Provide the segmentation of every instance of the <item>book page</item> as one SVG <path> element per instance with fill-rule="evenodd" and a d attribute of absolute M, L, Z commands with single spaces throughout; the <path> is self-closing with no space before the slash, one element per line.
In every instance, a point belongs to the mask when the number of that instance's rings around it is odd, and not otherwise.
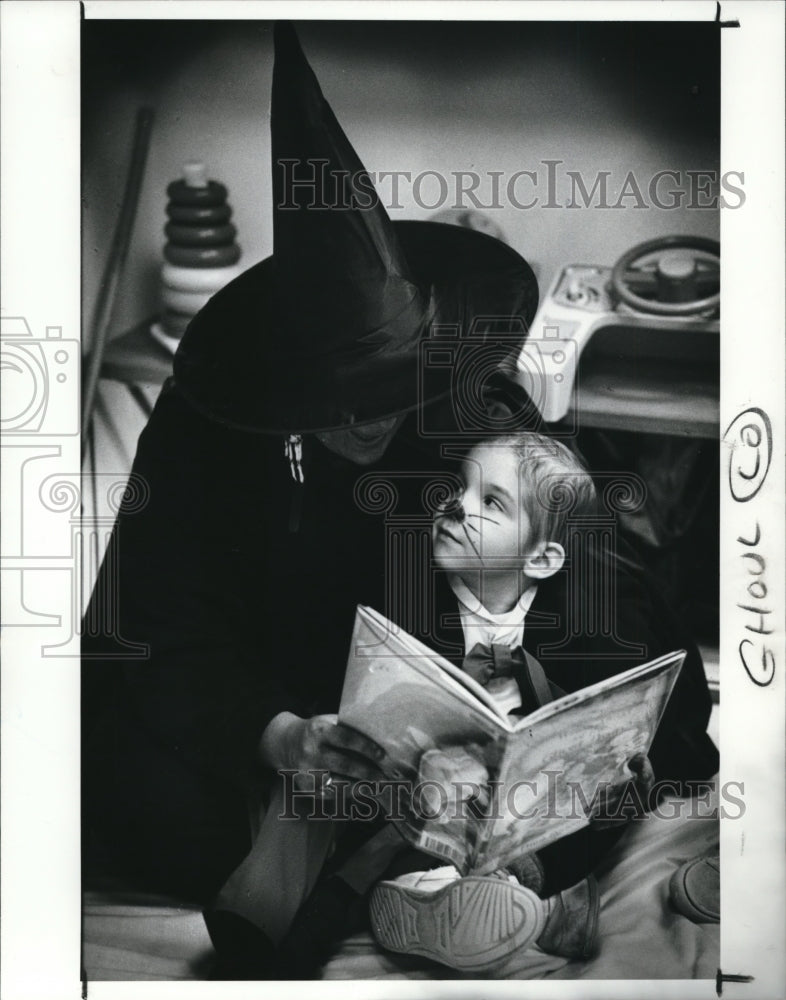
<path fill-rule="evenodd" d="M 339 711 L 339 720 L 365 733 L 385 748 L 396 763 L 409 768 L 416 767 L 421 752 L 432 747 L 498 737 L 509 724 L 494 708 L 490 699 L 479 700 L 470 692 L 468 684 L 458 683 L 455 667 L 445 671 L 445 661 L 416 640 L 370 609 L 360 606 L 357 612 Z"/>
<path fill-rule="evenodd" d="M 587 810 L 599 786 L 620 784 L 633 776 L 625 764 L 634 754 L 648 752 L 685 655 L 681 650 L 572 694 L 539 710 L 520 723 L 515 733 L 509 738 L 497 779 L 494 810 L 484 829 L 473 864 L 473 871 L 484 874 L 523 854 L 534 851 L 587 825 Z"/>
<path fill-rule="evenodd" d="M 661 656 L 656 659 L 640 665 L 568 694 L 545 705 L 523 718 L 516 720 L 514 729 L 519 730 L 539 724 L 552 716 L 570 710 L 575 706 L 585 701 L 590 700 L 619 688 L 638 684 L 645 679 L 650 680 L 664 672 L 672 676 L 673 684 L 685 658 L 685 651 L 680 650 Z"/>
<path fill-rule="evenodd" d="M 510 725 L 456 678 L 458 671 L 427 648 L 371 609 L 358 607 L 338 716 L 339 721 L 360 731 L 383 747 L 388 755 L 380 766 L 395 785 L 396 807 L 402 811 L 397 825 L 415 845 L 464 869 L 475 843 L 474 817 L 447 799 L 454 787 L 445 776 L 446 796 L 441 793 L 443 773 L 437 764 L 432 781 L 420 782 L 420 767 L 424 752 L 449 749 L 462 757 L 455 771 L 481 785 L 498 766 L 502 737 Z M 384 797 L 394 795 L 393 788 L 380 789 L 380 799 L 391 805 Z"/>
<path fill-rule="evenodd" d="M 436 683 L 448 683 L 442 672 L 446 673 L 470 695 L 472 699 L 476 699 L 489 709 L 500 723 L 506 728 L 512 728 L 508 715 L 501 710 L 496 699 L 491 696 L 486 689 L 471 676 L 437 653 L 415 637 L 398 626 L 371 607 L 359 606 L 359 612 L 364 617 L 368 617 L 378 629 L 379 634 L 385 637 L 389 636 L 410 655 L 422 658 L 426 670 L 429 671 L 431 665 L 437 668 L 433 673 L 429 672 L 429 676 L 433 676 Z"/>

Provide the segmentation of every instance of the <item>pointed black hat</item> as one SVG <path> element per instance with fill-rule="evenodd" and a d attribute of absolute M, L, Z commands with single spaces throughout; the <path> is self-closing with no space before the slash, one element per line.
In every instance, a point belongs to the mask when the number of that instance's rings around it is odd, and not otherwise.
<path fill-rule="evenodd" d="M 420 342 L 434 320 L 462 326 L 475 314 L 520 315 L 528 325 L 537 305 L 537 284 L 530 268 L 514 250 L 489 236 L 449 225 L 424 222 L 392 223 L 374 190 L 370 178 L 327 103 L 290 24 L 276 23 L 271 123 L 274 206 L 274 255 L 249 269 L 217 293 L 192 320 L 175 357 L 174 376 L 183 394 L 210 417 L 232 427 L 261 432 L 306 433 L 377 420 L 412 409 L 424 402 L 420 372 Z"/>

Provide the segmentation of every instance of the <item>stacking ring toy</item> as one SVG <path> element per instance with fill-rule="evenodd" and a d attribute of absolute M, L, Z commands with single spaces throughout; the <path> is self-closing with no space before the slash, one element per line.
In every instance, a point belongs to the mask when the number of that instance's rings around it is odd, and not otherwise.
<path fill-rule="evenodd" d="M 167 188 L 167 194 L 170 200 L 180 205 L 193 206 L 215 206 L 223 204 L 226 200 L 228 192 L 226 186 L 216 181 L 209 181 L 203 186 L 188 186 L 184 180 L 180 179 L 170 183 Z"/>
<path fill-rule="evenodd" d="M 165 307 L 173 311 L 186 314 L 192 316 L 199 312 L 211 297 L 211 293 L 178 291 L 164 286 L 161 290 L 161 299 Z"/>
<path fill-rule="evenodd" d="M 169 202 L 166 207 L 167 216 L 174 222 L 189 225 L 204 225 L 208 226 L 219 225 L 229 221 L 232 214 L 232 210 L 229 204 L 210 206 L 186 206 Z"/>
<path fill-rule="evenodd" d="M 165 234 L 172 243 L 182 246 L 220 246 L 233 243 L 237 231 L 235 226 L 229 223 L 220 226 L 210 227 L 179 225 L 175 223 L 167 223 L 165 227 Z"/>
<path fill-rule="evenodd" d="M 205 268 L 181 267 L 164 262 L 161 269 L 161 278 L 163 285 L 176 290 L 189 291 L 215 292 L 241 273 L 241 269 L 237 267 L 229 267 Z"/>
<path fill-rule="evenodd" d="M 227 267 L 237 263 L 241 255 L 241 248 L 236 244 L 222 246 L 190 247 L 183 247 L 167 243 L 164 247 L 164 257 L 169 263 L 184 267 L 199 268 L 214 268 Z"/>

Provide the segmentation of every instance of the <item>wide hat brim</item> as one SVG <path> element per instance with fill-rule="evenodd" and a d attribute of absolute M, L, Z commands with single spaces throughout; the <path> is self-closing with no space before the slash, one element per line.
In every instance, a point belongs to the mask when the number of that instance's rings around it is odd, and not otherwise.
<path fill-rule="evenodd" d="M 392 224 L 404 251 L 413 281 L 422 289 L 424 304 L 420 339 L 414 338 L 405 350 L 366 357 L 361 368 L 347 376 L 329 355 L 319 353 L 318 344 L 306 354 L 294 349 L 277 317 L 273 256 L 253 266 L 215 294 L 190 323 L 174 359 L 174 378 L 182 394 L 207 417 L 229 427 L 259 433 L 311 433 L 371 422 L 404 413 L 444 395 L 452 389 L 455 370 L 451 363 L 424 373 L 424 338 L 440 335 L 449 354 L 459 338 L 478 340 L 480 330 L 507 324 L 512 340 L 522 339 L 538 307 L 537 279 L 526 261 L 505 243 L 479 232 L 452 225 L 430 222 L 406 221 Z"/>

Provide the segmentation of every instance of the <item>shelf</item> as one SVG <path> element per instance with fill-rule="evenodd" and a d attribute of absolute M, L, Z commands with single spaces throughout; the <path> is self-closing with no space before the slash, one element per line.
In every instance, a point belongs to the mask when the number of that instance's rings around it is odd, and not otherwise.
<path fill-rule="evenodd" d="M 629 365 L 622 366 L 609 362 L 601 371 L 583 372 L 574 392 L 570 417 L 579 426 L 665 434 L 712 439 L 719 436 L 720 409 L 717 384 L 696 377 L 675 375 L 676 366 L 651 366 L 633 371 Z"/>
<path fill-rule="evenodd" d="M 151 336 L 149 330 L 156 317 L 149 317 L 126 333 L 108 343 L 101 370 L 101 377 L 129 384 L 138 383 L 160 385 L 172 374 L 173 355 L 168 351 Z"/>
<path fill-rule="evenodd" d="M 676 365 L 650 364 L 646 367 L 619 364 L 612 359 L 606 359 L 601 371 L 583 371 L 573 397 L 571 419 L 580 426 L 677 435 L 704 438 L 717 438 L 719 431 L 719 404 L 717 386 L 697 378 L 675 375 Z M 102 367 L 102 377 L 128 384 L 138 383 L 160 385 L 171 375 L 173 356 L 149 334 L 152 316 L 108 344 Z"/>

